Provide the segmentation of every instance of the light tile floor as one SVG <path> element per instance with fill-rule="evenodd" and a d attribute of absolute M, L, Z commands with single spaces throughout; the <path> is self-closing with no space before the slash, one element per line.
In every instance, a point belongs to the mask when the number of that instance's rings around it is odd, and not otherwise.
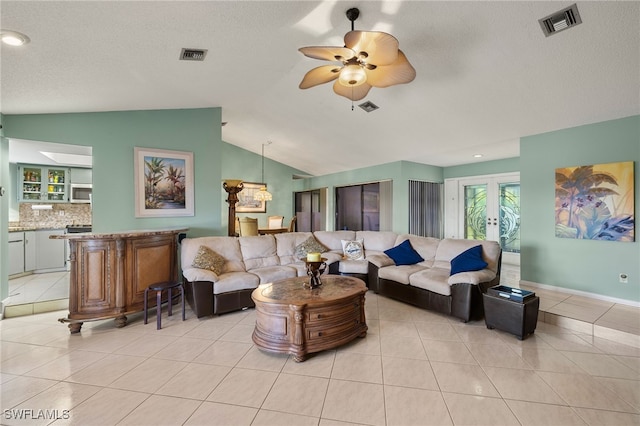
<path fill-rule="evenodd" d="M 60 272 L 56 272 L 32 274 L 8 280 L 8 300 L 6 301 L 5 316 L 12 316 L 27 315 L 55 310 L 65 309 L 68 307 L 69 287 L 69 272 L 64 271 Z"/>
<path fill-rule="evenodd" d="M 250 340 L 255 318 L 253 310 L 197 319 L 189 309 L 184 323 L 177 314 L 162 319 L 163 329 L 157 330 L 153 321 L 144 326 L 141 313 L 129 316 L 129 325 L 117 330 L 112 320 L 85 323 L 80 334 L 72 335 L 57 319 L 67 314 L 63 311 L 0 320 L 1 350 L 0 374 L 3 425 L 77 424 L 82 425 L 355 425 L 640 425 L 640 348 L 539 321 L 535 334 L 522 341 L 499 330 L 488 330 L 482 321 L 466 323 L 370 293 L 366 294 L 367 335 L 335 350 L 324 351 L 299 364 L 289 356 L 263 353 Z M 30 416 L 29 420 L 17 420 L 17 415 Z"/>

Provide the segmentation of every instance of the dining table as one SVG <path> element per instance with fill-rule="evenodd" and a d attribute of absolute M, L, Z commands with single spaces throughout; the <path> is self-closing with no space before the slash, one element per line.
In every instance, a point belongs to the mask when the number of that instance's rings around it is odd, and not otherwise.
<path fill-rule="evenodd" d="M 282 228 L 259 228 L 257 232 L 261 235 L 275 234 L 288 232 L 288 228 L 284 227 L 280 227 Z"/>

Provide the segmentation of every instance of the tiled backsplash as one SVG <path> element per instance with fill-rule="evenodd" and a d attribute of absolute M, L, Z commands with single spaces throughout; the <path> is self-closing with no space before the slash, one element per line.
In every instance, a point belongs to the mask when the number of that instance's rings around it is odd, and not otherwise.
<path fill-rule="evenodd" d="M 92 224 L 91 208 L 90 204 L 52 203 L 52 210 L 33 210 L 31 205 L 37 205 L 42 203 L 20 203 L 19 208 L 19 222 L 10 222 L 9 226 L 35 226 L 40 227 L 63 228 L 67 225 L 80 224 Z"/>

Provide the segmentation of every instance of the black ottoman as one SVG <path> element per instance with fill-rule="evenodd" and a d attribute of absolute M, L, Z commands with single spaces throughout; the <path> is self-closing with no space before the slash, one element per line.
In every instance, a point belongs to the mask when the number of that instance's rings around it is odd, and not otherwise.
<path fill-rule="evenodd" d="M 483 300 L 486 326 L 490 329 L 498 329 L 515 335 L 519 340 L 523 340 L 527 336 L 534 333 L 536 327 L 539 307 L 539 297 L 535 296 L 535 293 L 505 286 L 496 286 L 488 289 L 487 293 L 483 293 Z"/>

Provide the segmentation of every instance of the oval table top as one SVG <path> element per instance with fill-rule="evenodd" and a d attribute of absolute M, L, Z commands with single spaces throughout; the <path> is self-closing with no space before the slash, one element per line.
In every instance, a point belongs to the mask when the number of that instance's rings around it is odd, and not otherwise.
<path fill-rule="evenodd" d="M 367 288 L 364 282 L 360 279 L 354 277 L 334 275 L 321 275 L 322 286 L 312 289 L 309 288 L 309 277 L 305 276 L 295 277 L 259 285 L 252 294 L 253 299 L 265 303 L 285 303 L 298 305 L 317 302 L 330 301 L 366 292 Z"/>

